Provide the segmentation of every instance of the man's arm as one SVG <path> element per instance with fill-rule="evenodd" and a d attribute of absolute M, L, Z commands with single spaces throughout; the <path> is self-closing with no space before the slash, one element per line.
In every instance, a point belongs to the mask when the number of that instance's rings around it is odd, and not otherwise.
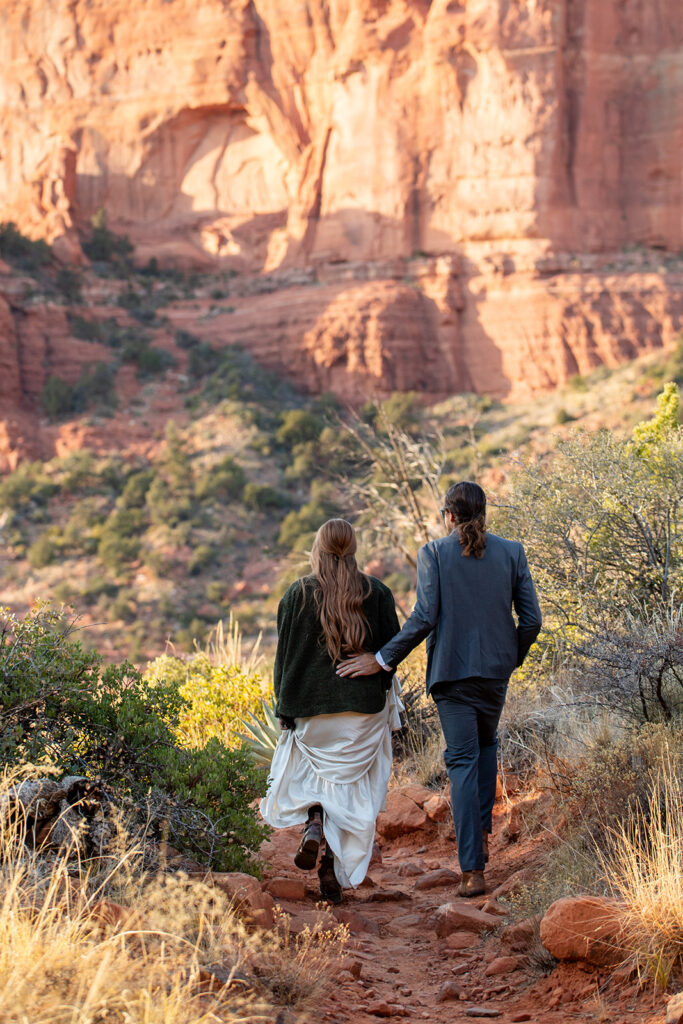
<path fill-rule="evenodd" d="M 542 624 L 542 617 L 535 589 L 530 572 L 524 548 L 520 544 L 520 553 L 517 566 L 517 578 L 513 595 L 513 604 L 518 617 L 517 636 L 518 648 L 517 667 L 521 666 L 530 648 L 539 634 Z"/>
<path fill-rule="evenodd" d="M 364 654 L 340 663 L 336 673 L 341 676 L 351 676 L 370 675 L 383 669 L 391 671 L 429 634 L 436 624 L 440 609 L 439 570 L 437 561 L 429 545 L 425 545 L 418 551 L 417 562 L 417 591 L 416 602 L 412 612 L 400 631 L 374 655 Z"/>

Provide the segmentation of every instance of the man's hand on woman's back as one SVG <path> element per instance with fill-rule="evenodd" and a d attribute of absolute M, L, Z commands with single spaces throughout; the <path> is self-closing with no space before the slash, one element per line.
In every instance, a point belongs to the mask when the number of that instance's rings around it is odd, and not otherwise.
<path fill-rule="evenodd" d="M 336 670 L 336 674 L 340 676 L 349 676 L 353 677 L 374 675 L 382 670 L 374 654 L 369 653 L 365 653 L 353 657 L 339 663 Z"/>

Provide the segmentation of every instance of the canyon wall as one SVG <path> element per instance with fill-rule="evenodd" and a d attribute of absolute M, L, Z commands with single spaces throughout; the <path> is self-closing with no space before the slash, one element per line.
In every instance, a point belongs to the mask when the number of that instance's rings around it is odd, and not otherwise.
<path fill-rule="evenodd" d="M 30 236 L 48 238 L 63 259 L 83 260 L 79 242 L 97 210 L 105 209 L 110 227 L 131 236 L 139 259 L 234 270 L 242 278 L 272 276 L 280 299 L 256 295 L 243 325 L 256 354 L 295 371 L 306 386 L 359 394 L 412 386 L 434 395 L 468 387 L 505 396 L 554 386 L 575 372 L 672 342 L 683 312 L 679 253 L 683 248 L 683 25 L 679 0 L 372 0 L 139 0 L 0 0 L 0 220 L 13 220 Z M 305 318 L 286 319 L 299 300 L 288 291 L 300 268 L 313 269 L 312 286 L 302 292 Z M 270 319 L 280 325 L 264 338 Z"/>

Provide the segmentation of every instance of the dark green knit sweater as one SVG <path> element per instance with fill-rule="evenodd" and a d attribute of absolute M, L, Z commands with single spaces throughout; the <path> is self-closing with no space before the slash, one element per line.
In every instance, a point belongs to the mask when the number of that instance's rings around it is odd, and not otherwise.
<path fill-rule="evenodd" d="M 335 666 L 327 651 L 315 604 L 313 582 L 306 581 L 306 599 L 302 610 L 301 582 L 297 581 L 289 587 L 279 604 L 277 620 L 278 630 L 278 643 L 274 669 L 274 689 L 277 700 L 276 711 L 281 716 L 294 718 L 352 711 L 368 714 L 378 713 L 383 709 L 393 673 L 381 671 L 374 675 L 354 678 L 336 676 Z M 370 576 L 372 590 L 362 605 L 370 628 L 366 646 L 373 654 L 400 631 L 392 593 L 380 580 Z"/>

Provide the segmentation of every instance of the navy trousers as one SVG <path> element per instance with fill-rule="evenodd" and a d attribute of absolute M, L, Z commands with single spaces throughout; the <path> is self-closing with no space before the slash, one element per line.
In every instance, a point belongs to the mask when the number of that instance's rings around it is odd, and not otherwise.
<path fill-rule="evenodd" d="M 483 870 L 485 865 L 482 842 L 482 830 L 491 832 L 493 807 L 495 799 L 497 771 L 497 728 L 505 701 L 508 679 L 471 677 L 460 680 L 435 684 L 429 692 L 436 703 L 446 745 L 444 758 L 450 781 L 452 809 L 461 871 Z"/>

